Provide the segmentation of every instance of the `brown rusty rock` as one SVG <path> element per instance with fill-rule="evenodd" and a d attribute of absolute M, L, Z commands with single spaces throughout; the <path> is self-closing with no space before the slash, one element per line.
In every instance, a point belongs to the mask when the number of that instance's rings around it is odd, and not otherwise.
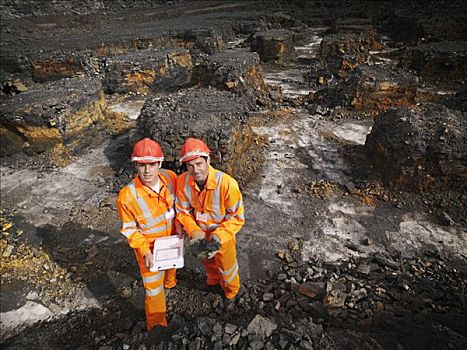
<path fill-rule="evenodd" d="M 115 57 L 106 62 L 105 75 L 103 82 L 104 89 L 108 93 L 126 93 L 130 92 L 146 94 L 152 91 L 171 90 L 175 90 L 182 86 L 187 85 L 190 78 L 192 65 L 191 56 L 185 49 L 177 48 L 168 48 L 156 50 L 151 49 L 147 50 L 142 50 Z"/>
<path fill-rule="evenodd" d="M 369 56 L 369 54 L 371 43 L 370 39 L 363 34 L 331 34 L 324 37 L 320 45 L 319 56 L 322 62 L 328 66 L 331 70 L 340 67 L 342 57 L 347 56 L 352 57 L 356 64 L 360 64 L 366 62 Z"/>
<path fill-rule="evenodd" d="M 48 57 L 31 58 L 31 69 L 32 77 L 35 82 L 45 82 L 57 80 L 67 77 L 72 77 L 80 73 L 85 73 L 86 69 L 84 59 L 78 55 L 67 54 L 61 54 L 57 55 L 52 55 Z"/>
<path fill-rule="evenodd" d="M 2 104 L 0 110 L 2 129 L 2 134 L 7 135 L 10 140 L 14 140 L 17 147 L 9 148 L 8 153 L 13 153 L 26 148 L 30 151 L 39 153 L 52 148 L 61 143 L 66 144 L 75 154 L 81 148 L 91 142 L 94 136 L 95 124 L 103 121 L 106 104 L 100 83 L 97 79 L 78 77 L 50 83 L 42 87 L 38 87 L 8 99 L 2 99 Z"/>
<path fill-rule="evenodd" d="M 218 89 L 234 92 L 241 95 L 245 94 L 263 99 L 267 99 L 268 88 L 264 81 L 264 77 L 262 67 L 257 53 L 246 52 L 241 50 L 220 53 L 209 56 L 195 66 L 193 70 L 192 83 L 203 87 L 212 86 Z"/>
<path fill-rule="evenodd" d="M 283 29 L 278 30 L 272 30 L 256 33 L 251 39 L 250 46 L 250 50 L 259 53 L 261 60 L 265 62 L 270 61 L 274 61 L 277 63 L 282 64 L 286 63 L 295 57 L 295 49 L 293 43 L 293 32 Z"/>
<path fill-rule="evenodd" d="M 358 68 L 350 72 L 350 78 L 330 84 L 318 91 L 315 95 L 315 103 L 326 105 L 330 103 L 332 105 L 351 106 L 358 110 L 362 110 L 374 114 L 392 107 L 414 105 L 417 91 L 417 78 L 405 72 L 396 72 L 388 68 L 382 67 L 368 66 L 360 65 Z"/>

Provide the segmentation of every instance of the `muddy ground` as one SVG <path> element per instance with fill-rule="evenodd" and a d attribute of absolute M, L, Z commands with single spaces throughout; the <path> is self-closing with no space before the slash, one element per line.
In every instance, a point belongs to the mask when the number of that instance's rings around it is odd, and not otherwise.
<path fill-rule="evenodd" d="M 461 94 L 465 85 L 465 47 L 446 49 L 451 67 L 440 76 L 436 59 L 421 67 L 420 59 L 409 61 L 432 43 L 431 58 L 437 45 L 465 40 L 467 18 L 462 2 L 414 1 L 388 2 L 304 1 L 214 1 L 66 2 L 45 6 L 43 2 L 30 1 L 28 8 L 6 0 L 2 2 L 2 107 L 5 111 L 24 85 L 29 89 L 41 88 L 43 83 L 25 62 L 34 62 L 71 53 L 106 61 L 134 50 L 143 50 L 175 36 L 189 52 L 195 66 L 221 52 L 235 51 L 235 58 L 274 35 L 281 49 L 260 48 L 261 69 L 252 84 L 263 78 L 269 88 L 250 86 L 232 92 L 249 99 L 245 106 L 224 106 L 227 111 L 250 109 L 242 137 L 256 146 L 243 148 L 238 174 L 245 203 L 246 224 L 238 235 L 238 257 L 242 281 L 247 291 L 233 311 L 224 311 L 221 295 L 201 292 L 195 287 L 204 279 L 201 264 L 187 250 L 185 268 L 178 271 L 178 286 L 167 296 L 169 327 L 164 332 L 145 333 L 143 288 L 133 253 L 120 233 L 115 201 L 119 189 L 131 178 L 130 145 L 150 128 L 142 128 L 140 111 L 151 109 L 147 101 L 177 101 L 177 92 L 207 87 L 190 86 L 183 71 L 183 84 L 167 90 L 106 94 L 105 125 L 82 138 L 91 139 L 74 152 L 57 147 L 35 154 L 29 147 L 1 159 L 1 344 L 4 349 L 321 349 L 465 349 L 467 345 L 466 281 L 467 237 L 465 176 L 439 174 L 427 189 L 399 187 L 374 167 L 365 142 L 380 112 L 387 108 L 434 102 L 444 104 L 465 118 L 466 109 Z M 348 79 L 356 64 L 397 69 L 398 91 L 386 90 L 382 96 L 359 87 L 356 94 L 375 109 L 367 110 L 347 100 L 358 84 L 344 85 L 353 79 L 367 81 L 365 69 Z M 352 43 L 358 42 L 360 46 L 336 68 L 339 49 L 323 52 L 319 45 L 327 34 L 349 34 L 346 50 L 353 52 Z M 352 36 L 364 32 L 373 27 L 381 47 L 365 50 L 368 43 Z M 87 69 L 76 72 L 105 81 L 105 68 Z M 67 79 L 69 70 L 40 76 Z M 172 108 L 184 114 L 190 107 Z M 203 109 L 203 102 L 189 106 Z"/>

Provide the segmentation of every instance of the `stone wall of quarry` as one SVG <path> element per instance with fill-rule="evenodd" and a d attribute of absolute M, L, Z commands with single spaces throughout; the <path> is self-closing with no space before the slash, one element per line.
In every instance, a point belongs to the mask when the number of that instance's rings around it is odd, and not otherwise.
<path fill-rule="evenodd" d="M 404 107 L 391 109 L 380 114 L 376 119 L 371 132 L 368 136 L 365 144 L 367 152 L 375 167 L 385 181 L 412 191 L 425 190 L 440 182 L 444 182 L 451 186 L 465 187 L 467 179 L 467 130 L 465 126 L 465 114 L 459 111 L 449 110 L 446 106 L 429 104 L 422 106 L 411 108 Z"/>
<path fill-rule="evenodd" d="M 0 115 L 2 122 L 2 155 L 8 155 L 23 150 L 34 153 L 41 153 L 61 145 L 67 146 L 71 152 L 77 154 L 80 148 L 90 144 L 92 138 L 96 136 L 98 124 L 103 122 L 106 103 L 100 80 L 93 78 L 77 77 L 49 83 L 36 89 L 32 89 L 11 97 L 0 106 Z"/>

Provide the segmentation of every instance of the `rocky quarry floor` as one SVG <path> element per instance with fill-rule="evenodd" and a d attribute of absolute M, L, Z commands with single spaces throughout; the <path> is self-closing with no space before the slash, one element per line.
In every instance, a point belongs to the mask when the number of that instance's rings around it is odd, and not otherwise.
<path fill-rule="evenodd" d="M 467 348 L 467 215 L 467 153 L 466 138 L 467 14 L 462 1 L 210 1 L 6 1 L 1 2 L 1 93 L 0 97 L 1 167 L 0 250 L 1 268 L 1 348 L 8 349 L 463 349 Z M 145 332 L 144 291 L 134 256 L 120 232 L 115 203 L 117 192 L 134 176 L 129 157 L 134 141 L 146 135 L 161 142 L 166 156 L 165 166 L 180 172 L 177 153 L 186 136 L 203 137 L 212 149 L 213 164 L 237 177 L 244 195 L 246 224 L 237 237 L 241 279 L 246 290 L 233 311 L 224 311 L 220 294 L 200 292 L 197 287 L 204 277 L 202 266 L 186 249 L 184 269 L 178 270 L 178 286 L 167 295 L 169 327 L 159 332 Z"/>

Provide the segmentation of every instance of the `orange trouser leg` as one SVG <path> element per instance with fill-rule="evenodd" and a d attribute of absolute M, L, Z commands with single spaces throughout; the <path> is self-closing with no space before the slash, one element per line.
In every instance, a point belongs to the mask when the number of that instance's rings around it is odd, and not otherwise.
<path fill-rule="evenodd" d="M 222 245 L 220 252 L 212 259 L 204 260 L 203 263 L 207 272 L 207 282 L 209 285 L 220 284 L 224 292 L 226 298 L 230 299 L 236 296 L 240 288 L 240 280 L 236 255 L 236 243 L 234 240 L 230 240 Z"/>
<path fill-rule="evenodd" d="M 177 282 L 176 277 L 176 269 L 170 269 L 165 271 L 164 283 L 164 287 L 168 289 L 175 287 Z"/>
<path fill-rule="evenodd" d="M 158 325 L 163 326 L 167 326 L 166 313 L 166 307 L 164 287 L 165 271 L 154 272 L 150 272 L 144 263 L 144 258 L 136 251 L 135 251 L 138 263 L 143 280 L 143 284 L 146 292 L 145 299 L 145 311 L 148 331 Z"/>
<path fill-rule="evenodd" d="M 202 262 L 206 270 L 207 274 L 207 284 L 212 286 L 221 284 L 221 276 L 216 262 L 215 259 L 203 259 Z"/>

